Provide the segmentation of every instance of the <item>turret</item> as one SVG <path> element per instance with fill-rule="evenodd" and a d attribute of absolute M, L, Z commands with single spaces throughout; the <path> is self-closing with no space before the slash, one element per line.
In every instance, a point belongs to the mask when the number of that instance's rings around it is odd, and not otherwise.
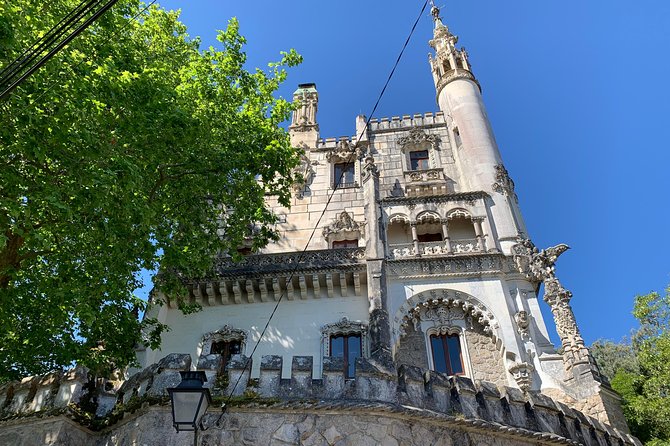
<path fill-rule="evenodd" d="M 293 94 L 293 100 L 301 105 L 292 113 L 292 121 L 289 129 L 292 145 L 297 146 L 305 144 L 310 148 L 315 148 L 319 135 L 319 128 L 316 117 L 318 106 L 318 94 L 315 83 L 304 83 L 299 85 L 298 88 Z"/>
<path fill-rule="evenodd" d="M 525 234 L 526 230 L 519 211 L 511 179 L 507 176 L 482 99 L 480 86 L 471 70 L 466 50 L 457 48 L 458 37 L 450 32 L 449 28 L 442 22 L 439 9 L 433 5 L 431 12 L 434 22 L 434 31 L 433 38 L 429 43 L 436 53 L 429 60 L 436 90 L 436 97 L 440 110 L 445 113 L 460 170 L 463 185 L 473 191 L 483 191 L 491 196 L 495 205 L 491 207 L 492 217 L 497 240 L 495 244 L 507 253 L 518 237 Z"/>

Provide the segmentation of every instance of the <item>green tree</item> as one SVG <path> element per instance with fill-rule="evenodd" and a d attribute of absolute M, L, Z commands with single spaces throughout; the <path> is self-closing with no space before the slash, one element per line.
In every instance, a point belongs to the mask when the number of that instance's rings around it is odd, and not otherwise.
<path fill-rule="evenodd" d="M 647 445 L 670 445 L 670 287 L 664 296 L 656 292 L 636 297 L 633 313 L 640 323 L 640 327 L 633 335 L 631 345 L 617 345 L 609 341 L 595 347 L 594 355 L 601 366 L 605 360 L 613 361 L 603 369 L 610 373 L 614 372 L 610 379 L 612 387 L 622 396 L 624 413 L 633 434 Z M 629 356 L 629 348 L 635 354 L 634 363 Z"/>
<path fill-rule="evenodd" d="M 618 343 L 609 340 L 599 339 L 591 345 L 590 350 L 597 363 L 601 373 L 611 382 L 617 371 L 623 371 L 635 374 L 639 373 L 639 366 L 633 346 L 629 341 L 625 339 Z"/>
<path fill-rule="evenodd" d="M 139 287 L 138 272 L 143 268 L 165 271 L 158 286 L 175 293 L 180 287 L 179 277 L 198 277 L 211 270 L 215 253 L 237 254 L 236 249 L 251 237 L 256 249 L 277 236 L 272 229 L 276 219 L 266 203 L 267 196 L 275 196 L 281 204 L 288 205 L 297 155 L 280 123 L 286 120 L 293 105 L 273 95 L 286 76 L 284 68 L 301 62 L 293 49 L 266 70 L 245 71 L 244 40 L 234 19 L 217 35 L 222 49 L 199 49 L 199 39 L 191 39 L 175 13 L 152 7 L 145 11 L 137 0 L 123 0 L 20 87 L 2 107 L 0 127 L 0 378 L 6 379 L 56 369 L 79 361 L 101 374 L 134 361 L 134 346 L 140 341 L 156 347 L 163 327 L 151 318 L 140 323 L 137 316 L 148 305 L 132 294 Z M 4 66 L 78 4 L 79 0 L 0 0 L 0 67 Z"/>

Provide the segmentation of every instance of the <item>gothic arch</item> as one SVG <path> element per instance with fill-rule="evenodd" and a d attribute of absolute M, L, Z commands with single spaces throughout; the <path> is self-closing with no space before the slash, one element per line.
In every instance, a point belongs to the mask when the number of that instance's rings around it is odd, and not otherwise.
<path fill-rule="evenodd" d="M 461 218 L 472 219 L 472 217 L 471 213 L 467 210 L 463 208 L 454 208 L 456 209 L 451 209 L 447 214 L 447 219 Z"/>
<path fill-rule="evenodd" d="M 408 224 L 410 223 L 410 219 L 406 214 L 400 213 L 395 213 L 390 216 L 388 220 L 389 224 L 396 223 L 404 223 Z"/>
<path fill-rule="evenodd" d="M 427 222 L 426 223 L 440 222 L 441 218 L 439 214 L 436 212 L 426 210 L 428 211 L 424 211 L 417 215 L 416 220 L 419 223 Z"/>
<path fill-rule="evenodd" d="M 471 317 L 483 327 L 485 333 L 492 338 L 498 351 L 502 351 L 502 341 L 500 337 L 500 325 L 492 312 L 478 299 L 466 293 L 450 289 L 433 289 L 418 293 L 406 300 L 396 312 L 394 319 L 393 335 L 396 347 L 410 325 L 416 325 L 420 320 L 420 311 L 430 307 L 437 307 L 458 308 L 462 310 L 466 317 Z"/>

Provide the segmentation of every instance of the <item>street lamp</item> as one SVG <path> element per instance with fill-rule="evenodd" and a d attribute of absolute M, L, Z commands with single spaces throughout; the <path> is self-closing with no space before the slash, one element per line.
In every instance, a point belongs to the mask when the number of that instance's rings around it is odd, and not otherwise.
<path fill-rule="evenodd" d="M 178 432 L 183 431 L 196 431 L 197 436 L 198 423 L 212 401 L 209 389 L 203 387 L 203 383 L 207 381 L 206 376 L 204 371 L 180 371 L 182 382 L 176 387 L 167 389 L 170 396 L 172 409 L 173 425 Z"/>

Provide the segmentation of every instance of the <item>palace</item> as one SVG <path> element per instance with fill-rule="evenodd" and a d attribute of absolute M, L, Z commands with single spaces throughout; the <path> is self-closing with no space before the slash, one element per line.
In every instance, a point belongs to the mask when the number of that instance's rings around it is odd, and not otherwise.
<path fill-rule="evenodd" d="M 202 311 L 184 316 L 170 295 L 149 315 L 172 327 L 163 337 L 161 351 L 143 349 L 137 352 L 143 369 L 117 388 L 97 397 L 99 415 L 104 416 L 115 407 L 146 395 L 165 396 L 165 389 L 178 383 L 178 369 L 204 370 L 214 395 L 257 396 L 256 405 L 229 407 L 223 431 L 207 431 L 212 444 L 477 444 L 529 444 L 534 443 L 633 444 L 621 411 L 619 397 L 604 382 L 580 335 L 569 301 L 572 295 L 557 279 L 553 266 L 567 245 L 540 250 L 529 239 L 512 181 L 503 163 L 469 58 L 434 7 L 433 55 L 429 59 L 439 111 L 380 119 L 357 116 L 351 137 L 321 138 L 317 116 L 319 95 L 315 83 L 300 84 L 293 97 L 302 106 L 294 112 L 289 130 L 294 146 L 302 151 L 291 209 L 275 206 L 281 240 L 257 252 L 240 246 L 241 263 L 222 256 L 210 277 L 191 280 L 188 299 L 202 306 Z M 135 416 L 135 424 L 149 437 L 175 442 L 167 409 L 153 406 Z M 539 307 L 546 304 L 551 308 L 562 345 L 558 352 L 552 344 Z M 129 423 L 108 430 L 108 438 L 132 438 Z M 157 432 L 156 419 L 165 423 L 165 432 Z"/>

